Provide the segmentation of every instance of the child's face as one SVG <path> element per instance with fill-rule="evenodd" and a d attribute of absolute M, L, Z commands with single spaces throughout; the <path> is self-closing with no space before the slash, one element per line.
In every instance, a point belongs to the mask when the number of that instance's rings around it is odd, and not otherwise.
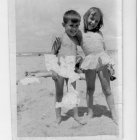
<path fill-rule="evenodd" d="M 80 22 L 73 23 L 70 19 L 67 23 L 63 23 L 63 27 L 65 28 L 65 31 L 68 35 L 73 37 L 74 36 L 77 34 L 79 28 Z"/>
<path fill-rule="evenodd" d="M 100 21 L 100 14 L 98 12 L 94 11 L 92 11 L 89 16 L 87 20 L 88 27 L 87 25 L 88 29 L 88 30 L 92 30 L 95 29 Z"/>

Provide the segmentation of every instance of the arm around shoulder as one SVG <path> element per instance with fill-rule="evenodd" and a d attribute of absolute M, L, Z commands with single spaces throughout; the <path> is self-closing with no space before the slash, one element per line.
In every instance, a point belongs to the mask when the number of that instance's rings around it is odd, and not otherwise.
<path fill-rule="evenodd" d="M 105 51 L 107 50 L 104 39 L 103 34 L 100 30 L 99 33 L 101 36 L 103 40 L 103 47 Z"/>
<path fill-rule="evenodd" d="M 60 49 L 61 45 L 61 37 L 57 36 L 56 35 L 53 39 L 52 47 L 51 52 L 51 54 L 57 55 Z"/>

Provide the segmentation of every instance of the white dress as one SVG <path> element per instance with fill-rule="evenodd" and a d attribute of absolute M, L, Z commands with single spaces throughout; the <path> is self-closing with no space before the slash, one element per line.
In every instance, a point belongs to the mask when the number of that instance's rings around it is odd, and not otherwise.
<path fill-rule="evenodd" d="M 80 78 L 79 74 L 75 73 L 75 56 L 71 56 L 59 57 L 61 58 L 55 57 L 57 56 L 52 54 L 48 54 L 46 55 L 45 56 L 45 62 L 46 68 L 48 71 L 52 70 L 56 72 L 59 75 L 66 78 L 69 78 L 69 80 L 71 83 L 75 81 Z"/>
<path fill-rule="evenodd" d="M 51 70 L 56 72 L 59 75 L 65 78 L 68 78 L 68 87 L 69 91 L 63 96 L 62 101 L 63 102 L 56 102 L 56 108 L 61 107 L 65 107 L 70 109 L 76 106 L 80 103 L 79 93 L 75 90 L 71 84 L 72 83 L 80 78 L 80 75 L 76 73 L 75 72 L 76 54 L 76 47 L 75 43 L 73 43 L 65 33 L 61 38 L 61 46 L 58 53 L 58 56 L 57 56 L 53 54 L 46 54 L 45 57 L 45 62 L 46 68 L 49 72 Z"/>
<path fill-rule="evenodd" d="M 106 52 L 104 49 L 104 40 L 101 34 L 97 33 L 89 32 L 88 33 L 84 33 L 83 36 L 83 46 L 82 46 L 85 56 L 86 56 L 82 64 L 81 63 L 81 68 L 85 70 L 91 69 L 95 69 L 98 70 L 99 68 L 108 64 L 110 64 L 114 65 L 114 63 L 112 59 Z"/>

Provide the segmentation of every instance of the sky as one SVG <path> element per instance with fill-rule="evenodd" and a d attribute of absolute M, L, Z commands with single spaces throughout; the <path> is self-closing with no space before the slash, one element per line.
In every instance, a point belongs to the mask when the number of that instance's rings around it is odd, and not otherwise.
<path fill-rule="evenodd" d="M 62 26 L 62 18 L 64 13 L 68 10 L 72 9 L 78 11 L 83 18 L 84 13 L 91 7 L 99 7 L 102 11 L 104 15 L 104 25 L 102 29 L 101 29 L 105 38 L 108 49 L 117 49 L 119 44 L 120 46 L 121 44 L 122 32 L 122 9 L 121 0 L 16 0 L 16 4 L 15 8 L 16 14 L 16 43 L 17 52 L 26 52 L 49 51 L 51 47 L 52 35 L 55 34 L 63 32 L 64 30 Z M 83 21 L 81 21 L 80 29 L 83 30 Z"/>

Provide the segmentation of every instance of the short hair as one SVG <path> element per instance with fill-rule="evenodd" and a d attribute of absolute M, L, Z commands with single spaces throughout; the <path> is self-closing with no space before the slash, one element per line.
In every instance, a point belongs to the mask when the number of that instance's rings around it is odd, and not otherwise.
<path fill-rule="evenodd" d="M 84 23 L 84 32 L 85 32 L 89 31 L 88 29 L 88 23 L 87 25 L 88 18 L 91 12 L 95 11 L 99 13 L 100 15 L 100 20 L 97 26 L 97 27 L 92 30 L 90 30 L 91 31 L 95 32 L 99 32 L 100 29 L 103 25 L 103 14 L 101 10 L 99 8 L 95 7 L 91 7 L 84 15 L 83 17 Z"/>
<path fill-rule="evenodd" d="M 71 22 L 76 23 L 81 21 L 81 17 L 79 13 L 77 11 L 73 10 L 68 10 L 70 11 L 66 11 L 64 14 L 63 18 L 63 22 L 66 23 L 70 20 Z"/>

